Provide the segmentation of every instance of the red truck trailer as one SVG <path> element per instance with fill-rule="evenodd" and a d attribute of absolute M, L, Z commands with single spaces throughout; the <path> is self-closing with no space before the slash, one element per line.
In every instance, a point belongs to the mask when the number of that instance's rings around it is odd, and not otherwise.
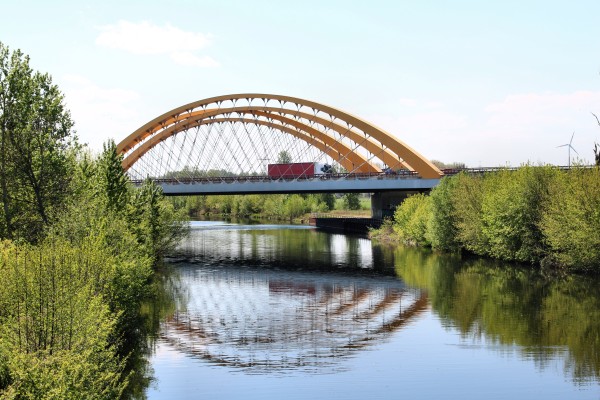
<path fill-rule="evenodd" d="M 269 164 L 268 165 L 268 176 L 274 178 L 296 178 L 300 177 L 307 178 L 332 172 L 331 171 L 331 166 L 325 164 L 309 162 L 304 162 L 300 163 Z"/>

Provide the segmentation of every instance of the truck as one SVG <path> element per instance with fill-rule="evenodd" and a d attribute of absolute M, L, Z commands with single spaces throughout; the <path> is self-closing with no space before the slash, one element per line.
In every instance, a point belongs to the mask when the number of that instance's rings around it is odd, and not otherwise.
<path fill-rule="evenodd" d="M 332 165 L 312 162 L 302 162 L 298 163 L 290 163 L 268 164 L 268 176 L 272 178 L 308 178 L 320 175 L 329 174 L 333 172 L 331 166 Z"/>

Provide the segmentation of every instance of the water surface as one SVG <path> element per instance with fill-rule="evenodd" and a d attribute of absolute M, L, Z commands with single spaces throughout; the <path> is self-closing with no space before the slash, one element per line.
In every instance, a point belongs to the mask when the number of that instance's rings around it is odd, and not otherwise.
<path fill-rule="evenodd" d="M 147 393 L 149 399 L 198 398 L 219 399 L 326 399 L 457 398 L 600 399 L 600 298 L 598 281 L 590 278 L 546 279 L 531 271 L 476 259 L 467 260 L 413 249 L 380 247 L 363 238 L 324 233 L 305 226 L 243 225 L 215 222 L 194 224 L 191 235 L 171 258 L 171 272 L 164 276 L 165 295 L 156 306 L 162 310 L 159 334 L 151 358 L 155 381 Z"/>

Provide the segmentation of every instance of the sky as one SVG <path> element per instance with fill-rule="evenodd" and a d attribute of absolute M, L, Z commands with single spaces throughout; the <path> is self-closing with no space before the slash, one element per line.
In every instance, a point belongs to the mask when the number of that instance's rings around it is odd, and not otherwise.
<path fill-rule="evenodd" d="M 565 166 L 568 162 L 567 144 L 573 136 L 573 161 L 592 163 L 594 142 L 600 142 L 600 129 L 592 113 L 600 114 L 600 0 L 541 1 L 417 0 L 228 1 L 180 0 L 29 1 L 3 0 L 0 6 L 0 40 L 11 49 L 20 49 L 30 56 L 33 69 L 49 73 L 64 94 L 81 142 L 98 152 L 109 137 L 118 142 L 151 119 L 181 105 L 213 96 L 245 92 L 278 94 L 307 99 L 341 109 L 385 129 L 428 158 L 449 162 L 465 162 L 469 167 L 551 163 Z"/>

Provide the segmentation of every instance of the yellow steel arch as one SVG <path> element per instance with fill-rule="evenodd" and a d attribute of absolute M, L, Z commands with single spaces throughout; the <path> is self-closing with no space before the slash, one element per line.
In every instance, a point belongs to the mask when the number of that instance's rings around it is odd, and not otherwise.
<path fill-rule="evenodd" d="M 345 155 L 332 147 L 314 137 L 311 137 L 295 129 L 266 121 L 258 120 L 254 120 L 250 123 L 277 129 L 299 138 L 327 154 L 332 158 L 338 160 L 340 164 L 347 170 L 351 171 L 355 166 L 367 161 L 363 159 L 356 159 L 357 153 L 352 153 L 348 147 Z M 240 118 L 230 117 L 225 118 L 218 118 L 202 120 L 198 120 L 184 125 L 180 125 L 178 129 L 161 132 L 139 146 L 133 152 L 123 159 L 122 164 L 123 168 L 127 170 L 132 166 L 147 152 L 156 145 L 171 136 L 181 131 L 203 125 L 225 122 L 240 122 Z M 368 171 L 371 172 L 381 172 L 379 171 Z M 350 157 L 345 156 L 350 153 Z"/>
<path fill-rule="evenodd" d="M 254 110 L 248 110 L 244 107 L 234 108 L 212 109 L 192 113 L 186 118 L 153 135 L 150 139 L 146 140 L 124 158 L 122 165 L 125 170 L 129 169 L 133 164 L 157 144 L 178 133 L 197 126 L 210 124 L 218 121 L 213 118 L 220 115 L 243 114 L 261 115 L 298 128 L 293 135 L 307 142 L 313 138 L 317 138 L 325 147 L 320 149 L 342 165 L 346 170 L 364 173 L 376 173 L 381 172 L 380 168 L 373 165 L 361 155 L 327 134 L 300 122 L 277 114 L 265 113 Z M 282 129 L 283 125 L 269 126 L 290 134 L 289 129 Z M 240 122 L 239 118 L 232 118 L 228 122 Z M 255 123 L 261 120 L 253 120 L 249 123 Z M 221 123 L 225 119 L 218 119 Z"/>
<path fill-rule="evenodd" d="M 350 126 L 359 129 L 367 135 L 377 140 L 381 145 L 382 150 L 386 148 L 400 157 L 406 165 L 412 167 L 422 178 L 438 178 L 444 174 L 428 160 L 403 142 L 388 133 L 361 119 L 332 107 L 308 100 L 287 96 L 268 94 L 260 94 L 250 93 L 248 94 L 234 94 L 214 97 L 190 103 L 174 109 L 150 121 L 144 125 L 120 142 L 117 149 L 120 153 L 124 154 L 153 134 L 173 124 L 191 118 L 195 118 L 203 113 L 193 110 L 205 108 L 211 104 L 220 104 L 227 101 L 245 100 L 250 102 L 255 99 L 262 100 L 265 104 L 271 100 L 279 101 L 282 106 L 278 111 L 285 113 L 291 111 L 283 108 L 283 104 L 289 103 L 310 108 L 318 112 L 322 112 L 342 121 Z"/>
<path fill-rule="evenodd" d="M 192 112 L 185 115 L 183 120 L 181 115 L 176 118 L 171 118 L 164 123 L 144 132 L 134 137 L 139 143 L 160 130 L 160 126 L 172 126 L 182 124 L 189 120 L 195 120 L 199 118 L 205 118 L 221 114 L 251 112 L 268 117 L 279 114 L 283 114 L 295 116 L 314 122 L 339 133 L 339 134 L 348 138 L 367 150 L 383 161 L 391 169 L 405 168 L 413 171 L 413 168 L 403 162 L 400 156 L 392 152 L 389 148 L 380 146 L 382 145 L 375 142 L 371 137 L 363 136 L 351 129 L 343 126 L 331 120 L 327 120 L 323 118 L 300 111 L 287 109 L 283 113 L 281 108 L 271 107 L 250 106 L 238 107 L 212 109 Z M 134 145 L 136 141 L 131 141 L 129 145 L 125 145 L 124 141 L 119 144 L 118 151 L 124 153 L 131 149 Z M 171 131 L 171 135 L 179 132 L 183 129 Z M 167 129 L 164 129 L 160 134 L 162 135 Z M 309 126 L 304 124 L 305 128 Z"/>

